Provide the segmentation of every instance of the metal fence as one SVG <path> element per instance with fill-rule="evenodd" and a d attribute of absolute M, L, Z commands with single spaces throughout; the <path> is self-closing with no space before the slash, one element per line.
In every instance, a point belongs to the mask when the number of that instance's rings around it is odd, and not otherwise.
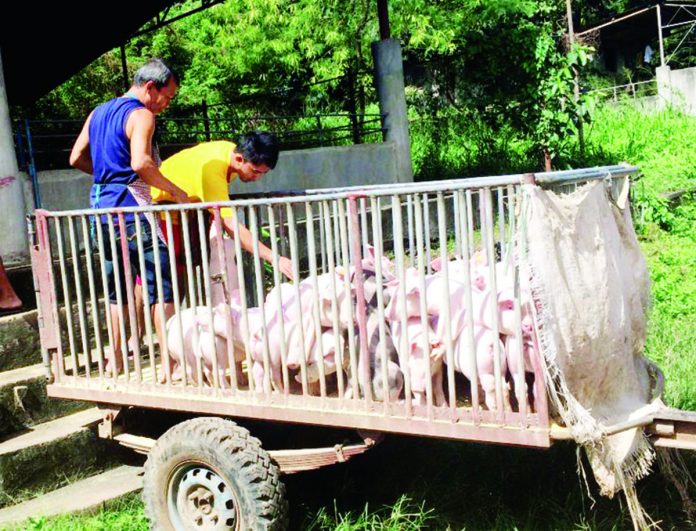
<path fill-rule="evenodd" d="M 520 175 L 461 180 L 308 191 L 301 195 L 241 200 L 215 204 L 59 212 L 38 211 L 31 226 L 32 260 L 40 315 L 42 351 L 52 381 L 49 396 L 105 403 L 453 438 L 539 446 L 549 445 L 549 420 L 541 364 L 528 361 L 539 353 L 532 327 L 535 309 L 515 259 L 524 251 L 518 232 L 523 198 Z M 563 191 L 589 179 L 627 176 L 633 169 L 620 166 L 543 175 L 544 182 Z M 182 235 L 183 269 L 177 272 L 174 246 L 149 248 L 146 227 L 170 241 L 177 231 Z M 166 318 L 163 293 L 168 276 L 173 284 L 173 311 L 165 331 L 157 335 L 154 321 Z M 249 253 L 243 250 L 239 239 L 218 239 L 227 223 L 236 234 L 247 224 L 254 243 Z M 155 261 L 155 278 L 141 277 L 144 317 L 138 321 L 136 272 L 146 271 L 146 259 Z M 278 267 L 282 254 L 292 260 L 294 282 L 285 282 Z M 260 239 L 273 251 L 269 269 L 262 266 Z M 115 271 L 115 298 L 107 289 L 110 268 Z M 215 236 L 209 240 L 204 219 L 209 215 Z M 136 230 L 130 235 L 127 229 L 129 215 Z M 126 349 L 129 338 L 140 338 Z"/>
<path fill-rule="evenodd" d="M 379 114 L 319 113 L 308 115 L 243 115 L 224 117 L 217 111 L 212 117 L 204 105 L 202 111 L 188 117 L 164 118 L 158 119 L 155 137 L 162 157 L 166 158 L 179 150 L 202 142 L 214 140 L 236 140 L 240 134 L 252 130 L 265 130 L 273 132 L 277 136 L 282 150 L 289 150 L 382 141 L 385 130 L 382 125 L 384 117 Z M 32 171 L 69 168 L 68 161 L 71 148 L 84 122 L 77 120 L 26 120 L 21 124 L 16 124 L 15 144 L 21 169 Z"/>
<path fill-rule="evenodd" d="M 597 89 L 587 92 L 605 100 L 612 100 L 616 102 L 623 98 L 637 99 L 637 98 L 657 96 L 658 92 L 657 79 L 650 79 L 652 80 L 641 81 Z"/>

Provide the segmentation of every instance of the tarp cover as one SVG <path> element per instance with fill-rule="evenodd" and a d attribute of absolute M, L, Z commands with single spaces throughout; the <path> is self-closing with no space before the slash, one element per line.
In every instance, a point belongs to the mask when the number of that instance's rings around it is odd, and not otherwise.
<path fill-rule="evenodd" d="M 662 405 L 659 399 L 654 399 L 650 363 L 642 354 L 645 340 L 646 320 L 650 297 L 648 272 L 632 224 L 627 201 L 626 186 L 619 199 L 613 200 L 608 181 L 596 181 L 585 185 L 571 193 L 557 194 L 534 185 L 523 185 L 524 222 L 522 226 L 527 243 L 527 256 L 521 261 L 531 285 L 537 308 L 537 326 L 549 397 L 556 414 L 571 431 L 575 440 L 585 449 L 601 492 L 609 497 L 624 490 L 635 525 L 639 529 L 648 526 L 635 494 L 634 483 L 648 472 L 655 455 L 641 428 L 628 429 L 614 435 L 607 435 L 607 428 L 644 416 Z"/>

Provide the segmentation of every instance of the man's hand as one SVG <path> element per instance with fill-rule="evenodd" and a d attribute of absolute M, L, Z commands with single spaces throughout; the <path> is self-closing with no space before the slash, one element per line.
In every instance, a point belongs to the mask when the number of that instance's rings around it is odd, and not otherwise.
<path fill-rule="evenodd" d="M 286 276 L 289 280 L 293 280 L 294 277 L 293 272 L 292 262 L 288 257 L 279 256 L 279 268 L 282 274 Z"/>
<path fill-rule="evenodd" d="M 185 191 L 176 186 L 172 184 L 172 188 L 169 191 L 173 198 L 176 203 L 183 204 L 190 203 L 191 200 Z"/>

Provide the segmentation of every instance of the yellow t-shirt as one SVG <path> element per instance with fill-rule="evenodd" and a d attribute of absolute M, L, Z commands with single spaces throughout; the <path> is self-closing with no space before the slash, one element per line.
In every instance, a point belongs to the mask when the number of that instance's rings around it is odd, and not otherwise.
<path fill-rule="evenodd" d="M 232 153 L 236 145 L 228 141 L 215 141 L 202 143 L 190 148 L 181 151 L 163 161 L 160 170 L 165 177 L 188 194 L 192 201 L 209 202 L 225 201 L 229 200 L 229 183 L 227 175 Z M 173 201 L 172 195 L 153 187 L 151 188 L 152 202 Z M 221 209 L 221 217 L 228 217 L 232 214 L 230 209 Z M 236 174 L 232 173 L 230 179 L 236 178 Z"/>

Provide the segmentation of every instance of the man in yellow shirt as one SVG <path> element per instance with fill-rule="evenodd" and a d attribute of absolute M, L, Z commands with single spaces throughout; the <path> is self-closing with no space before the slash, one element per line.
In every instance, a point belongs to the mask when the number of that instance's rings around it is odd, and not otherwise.
<path fill-rule="evenodd" d="M 278 158 L 278 148 L 276 140 L 269 132 L 250 132 L 241 136 L 237 145 L 228 141 L 216 141 L 203 143 L 179 152 L 164 161 L 160 169 L 163 175 L 187 193 L 192 201 L 209 202 L 229 201 L 228 185 L 231 180 L 237 178 L 244 182 L 255 182 L 276 166 Z M 240 224 L 238 237 L 242 248 L 249 252 L 253 252 L 253 237 L 250 232 L 244 225 Z M 236 237 L 230 208 L 220 209 L 223 228 L 230 236 Z M 174 244 L 180 274 L 185 266 L 181 250 L 180 231 L 175 229 Z M 288 258 L 280 256 L 279 261 L 280 272 L 292 280 L 292 262 Z M 166 192 L 152 188 L 152 203 L 170 202 L 174 199 Z M 260 258 L 270 263 L 272 259 L 272 250 L 259 241 L 259 250 Z M 166 228 L 162 231 L 166 234 Z"/>

